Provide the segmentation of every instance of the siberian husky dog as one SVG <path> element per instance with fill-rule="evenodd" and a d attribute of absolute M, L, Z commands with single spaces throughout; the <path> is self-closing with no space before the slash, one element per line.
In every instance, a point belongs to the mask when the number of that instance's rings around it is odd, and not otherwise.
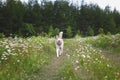
<path fill-rule="evenodd" d="M 62 38 L 63 34 L 63 32 L 60 32 L 59 35 L 56 35 L 56 49 L 57 57 L 59 57 L 63 52 L 63 50 L 64 42 Z"/>

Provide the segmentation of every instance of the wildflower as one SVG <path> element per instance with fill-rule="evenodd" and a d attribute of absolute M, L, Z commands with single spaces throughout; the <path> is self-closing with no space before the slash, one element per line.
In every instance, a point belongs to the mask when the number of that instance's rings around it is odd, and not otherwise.
<path fill-rule="evenodd" d="M 79 70 L 80 68 L 78 65 L 76 68 L 75 66 L 75 71 Z"/>
<path fill-rule="evenodd" d="M 83 53 L 82 56 L 84 59 L 86 57 Z"/>
<path fill-rule="evenodd" d="M 2 56 L 4 56 L 6 54 L 3 52 Z"/>
<path fill-rule="evenodd" d="M 16 49 L 13 48 L 12 50 L 14 51 Z"/>
<path fill-rule="evenodd" d="M 98 58 L 94 59 L 97 61 L 98 61 Z"/>
<path fill-rule="evenodd" d="M 4 58 L 6 58 L 6 55 L 3 55 Z"/>
<path fill-rule="evenodd" d="M 8 49 L 9 47 L 10 46 L 6 45 L 5 48 Z"/>
<path fill-rule="evenodd" d="M 22 50 L 18 49 L 18 53 L 19 52 Z"/>
<path fill-rule="evenodd" d="M 102 50 L 98 51 L 101 53 L 102 53 Z"/>
<path fill-rule="evenodd" d="M 76 63 L 79 63 L 78 59 L 77 61 L 76 59 Z"/>
<path fill-rule="evenodd" d="M 9 55 L 11 55 L 9 53 L 5 52 L 3 53 L 8 56 Z"/>
<path fill-rule="evenodd" d="M 107 67 L 110 67 L 109 63 L 108 65 L 107 63 Z"/>
<path fill-rule="evenodd" d="M 9 58 L 4 58 L 4 60 L 7 60 Z"/>
<path fill-rule="evenodd" d="M 95 48 L 93 51 L 96 52 Z"/>
<path fill-rule="evenodd" d="M 1 59 L 4 60 L 3 56 Z"/>
<path fill-rule="evenodd" d="M 18 53 L 14 53 L 14 55 L 12 52 L 12 54 L 13 56 L 17 54 Z"/>
<path fill-rule="evenodd" d="M 23 53 L 18 53 L 21 55 Z"/>
<path fill-rule="evenodd" d="M 9 54 L 11 51 L 10 49 L 7 50 Z"/>
<path fill-rule="evenodd" d="M 88 55 L 85 57 L 90 58 L 90 56 Z"/>
<path fill-rule="evenodd" d="M 103 77 L 106 79 L 109 77 L 107 76 Z"/>
<path fill-rule="evenodd" d="M 78 54 L 78 58 L 80 55 L 81 54 Z"/>
<path fill-rule="evenodd" d="M 16 35 L 14 38 L 14 40 L 17 40 L 18 39 Z"/>
<path fill-rule="evenodd" d="M 66 54 L 69 59 L 70 57 L 70 55 L 68 54 Z"/>
<path fill-rule="evenodd" d="M 21 60 L 17 60 L 18 64 L 20 61 Z"/>

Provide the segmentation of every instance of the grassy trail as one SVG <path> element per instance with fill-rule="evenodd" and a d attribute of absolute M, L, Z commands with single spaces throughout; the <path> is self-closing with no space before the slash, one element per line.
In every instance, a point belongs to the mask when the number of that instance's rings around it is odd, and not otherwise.
<path fill-rule="evenodd" d="M 108 65 L 107 63 L 103 64 L 99 64 L 98 62 L 92 63 L 94 60 L 95 57 L 95 60 L 101 57 L 102 56 L 106 56 L 104 55 L 100 55 L 96 53 L 91 55 L 90 53 L 91 59 L 90 57 L 91 62 L 87 61 L 89 58 L 88 59 L 84 57 L 85 54 L 85 56 L 89 54 L 88 52 L 86 55 L 86 52 L 89 48 L 87 50 L 86 45 L 84 45 L 83 41 L 79 43 L 78 41 L 76 44 L 76 40 L 74 43 L 70 43 L 72 42 L 68 40 L 65 40 L 64 52 L 58 59 L 56 56 L 56 55 L 55 53 L 53 58 L 52 58 L 50 63 L 46 65 L 40 70 L 38 70 L 36 74 L 33 74 L 33 76 L 34 78 L 30 80 L 84 80 L 93 79 L 98 80 L 99 76 L 101 73 L 96 73 L 94 74 L 93 72 L 89 71 L 89 69 L 91 70 L 93 66 L 93 71 L 95 67 L 96 69 L 96 66 L 101 65 L 103 65 L 100 68 L 103 66 Z M 77 47 L 79 50 L 79 48 L 83 48 L 83 54 L 80 55 L 78 59 L 78 57 L 75 51 L 76 51 Z M 76 63 L 76 59 L 77 59 L 80 63 Z M 98 60 L 104 62 L 104 60 L 102 59 Z M 78 67 L 78 66 L 80 67 L 76 70 L 74 69 Z M 99 72 L 102 70 L 97 69 L 98 71 Z M 107 72 L 110 70 L 108 68 Z M 105 68 L 106 70 L 106 67 L 102 67 Z M 78 55 L 80 53 L 79 51 Z M 85 65 L 86 67 L 86 68 L 84 67 Z M 80 61 L 85 61 L 83 62 Z M 109 73 L 105 73 L 108 74 L 109 74 Z M 90 48 L 92 48 L 91 46 Z M 96 50 L 95 52 L 97 52 Z M 101 76 L 103 76 L 102 74 Z M 78 43 L 80 44 L 77 44 Z M 68 58 L 69 57 L 71 58 Z M 89 65 L 86 65 L 87 64 Z M 37 77 L 34 77 L 35 76 Z"/>
<path fill-rule="evenodd" d="M 59 69 L 64 63 L 65 56 L 64 55 L 66 54 L 62 54 L 59 58 L 55 57 L 57 56 L 55 55 L 49 64 L 44 67 L 41 71 L 40 77 L 41 75 L 41 80 L 56 80 L 56 79 L 58 75 L 58 71 Z"/>
<path fill-rule="evenodd" d="M 111 65 L 117 66 L 116 67 L 119 71 L 120 69 L 120 61 L 119 63 L 120 59 L 120 54 L 114 54 L 109 52 L 103 51 L 103 53 L 102 53 L 105 57 L 105 58 L 110 60 Z"/>
<path fill-rule="evenodd" d="M 55 80 L 59 77 L 58 76 L 59 71 L 58 70 L 62 67 L 60 66 L 64 65 L 64 61 L 66 57 L 65 55 L 66 51 L 64 51 L 64 53 L 58 58 L 56 57 L 56 53 L 54 56 L 50 62 L 50 63 L 45 65 L 42 69 L 39 70 L 34 73 L 33 74 L 32 76 L 31 74 L 31 80 Z"/>
<path fill-rule="evenodd" d="M 49 64 L 46 64 L 45 67 L 44 65 L 42 69 L 38 70 L 34 73 L 31 75 L 31 79 L 29 80 L 58 80 L 59 78 L 59 72 L 61 68 L 65 65 L 65 63 L 68 59 L 66 55 L 68 52 L 69 54 L 69 49 L 68 51 L 69 47 L 68 46 L 72 45 L 67 42 L 68 45 L 65 45 L 64 48 L 63 54 L 58 58 L 56 57 L 56 53 L 54 53 L 54 55 Z"/>

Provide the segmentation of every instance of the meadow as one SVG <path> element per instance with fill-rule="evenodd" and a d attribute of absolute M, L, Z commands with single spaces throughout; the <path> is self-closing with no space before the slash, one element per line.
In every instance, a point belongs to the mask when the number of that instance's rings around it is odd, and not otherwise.
<path fill-rule="evenodd" d="M 0 80 L 120 80 L 120 62 L 119 64 L 120 56 L 120 34 L 115 34 L 117 35 L 100 35 L 93 37 L 89 37 L 83 38 L 79 37 L 70 39 L 64 39 L 65 46 L 64 47 L 64 51 L 62 55 L 58 58 L 56 58 L 55 45 L 55 39 L 53 38 L 43 37 L 37 36 L 39 37 L 20 38 L 14 37 L 16 38 L 1 38 L 0 41 Z M 112 55 L 112 58 L 108 56 L 108 55 Z"/>

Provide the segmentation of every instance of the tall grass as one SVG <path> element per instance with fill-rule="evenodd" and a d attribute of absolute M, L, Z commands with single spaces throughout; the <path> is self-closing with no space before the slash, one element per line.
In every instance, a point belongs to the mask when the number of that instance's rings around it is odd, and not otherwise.
<path fill-rule="evenodd" d="M 110 61 L 107 59 L 102 55 L 102 51 L 100 50 L 98 50 L 92 47 L 92 45 L 88 44 L 89 42 L 86 43 L 85 39 L 80 38 L 78 39 L 70 39 L 66 40 L 67 47 L 65 48 L 67 49 L 66 53 L 67 59 L 63 66 L 62 67 L 59 72 L 59 76 L 60 76 L 58 80 L 118 80 L 120 79 L 119 74 L 120 76 L 119 68 L 117 71 L 115 66 L 111 65 Z"/>
<path fill-rule="evenodd" d="M 89 43 L 91 44 L 95 47 L 105 49 L 103 50 L 108 50 L 112 52 L 113 53 L 120 53 L 120 34 L 115 34 L 117 35 L 101 35 L 103 36 L 100 35 L 96 38 L 90 38 L 85 41 Z"/>
<path fill-rule="evenodd" d="M 0 40 L 0 80 L 27 80 L 29 79 L 31 74 L 36 71 L 40 69 L 46 64 L 48 64 L 50 61 L 51 57 L 53 57 L 55 51 L 53 50 L 55 50 L 53 44 L 54 44 L 54 40 L 52 39 L 45 38 L 41 37 L 33 37 L 25 39 L 23 38 L 14 38 L 16 39 L 9 38 L 5 38 Z"/>
<path fill-rule="evenodd" d="M 98 49 L 95 47 L 102 48 L 109 50 L 116 51 L 115 48 L 119 49 L 120 40 L 120 36 L 118 33 L 117 35 L 101 36 L 96 37 L 82 38 L 68 39 L 64 40 L 65 45 L 64 49 L 65 60 L 62 66 L 61 65 L 58 71 L 57 80 L 119 80 L 120 78 L 120 68 L 116 69 L 116 66 L 112 65 L 109 60 L 105 58 L 102 54 L 102 50 Z M 35 76 L 36 71 L 38 73 L 44 66 L 50 62 L 55 53 L 54 39 L 49 39 L 45 37 L 32 37 L 30 38 L 14 38 L 16 39 L 10 38 L 4 38 L 0 40 L 0 80 L 39 80 L 41 76 L 36 75 Z"/>

